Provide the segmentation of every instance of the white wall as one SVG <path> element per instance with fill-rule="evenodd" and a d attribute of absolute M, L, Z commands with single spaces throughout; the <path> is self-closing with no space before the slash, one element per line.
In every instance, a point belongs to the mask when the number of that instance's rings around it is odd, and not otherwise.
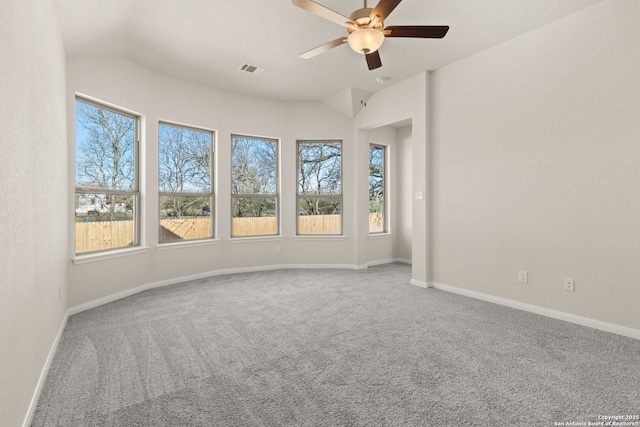
<path fill-rule="evenodd" d="M 67 151 L 65 117 L 65 60 L 61 37 L 51 2 L 36 0 L 5 0 L 0 3 L 0 79 L 0 120 L 2 127 L 0 134 L 0 253 L 0 425 L 17 426 L 23 422 L 41 372 L 62 321 L 65 309 L 67 267 L 68 259 L 66 255 L 68 214 L 67 207 Z"/>
<path fill-rule="evenodd" d="M 380 144 L 387 147 L 386 193 L 388 233 L 376 234 L 369 235 L 366 244 L 367 263 L 372 264 L 394 260 L 411 262 L 412 201 L 412 149 L 411 126 L 398 127 L 392 126 L 384 126 L 366 131 L 366 135 L 361 142 L 364 146 L 370 143 Z"/>
<path fill-rule="evenodd" d="M 395 257 L 404 260 L 412 260 L 412 201 L 413 197 L 412 190 L 412 127 L 409 125 L 397 129 L 397 141 L 394 161 L 396 166 L 394 177 L 396 178 L 396 185 L 394 189 L 395 199 L 397 204 L 394 221 L 395 249 Z"/>
<path fill-rule="evenodd" d="M 431 276 L 430 253 L 429 243 L 431 238 L 429 214 L 431 201 L 429 179 L 429 168 L 424 166 L 430 164 L 429 96 L 430 86 L 430 73 L 424 72 L 394 84 L 373 94 L 367 102 L 367 106 L 360 111 L 354 120 L 354 138 L 359 150 L 357 157 L 360 169 L 365 168 L 363 151 L 368 143 L 366 130 L 400 122 L 410 119 L 412 124 L 411 151 L 411 195 L 422 192 L 423 198 L 419 200 L 411 199 L 411 226 L 413 233 L 411 241 L 412 273 L 412 282 L 425 286 Z M 367 194 L 359 194 L 356 202 L 360 212 L 368 211 Z M 360 241 L 358 247 L 366 248 L 366 240 L 363 236 L 365 224 L 359 230 Z M 362 171 L 357 173 L 361 189 L 365 185 L 367 173 Z"/>
<path fill-rule="evenodd" d="M 610 0 L 430 74 L 422 73 L 375 93 L 353 121 L 317 103 L 285 103 L 228 93 L 160 74 L 122 58 L 76 58 L 69 61 L 65 90 L 65 54 L 50 1 L 6 0 L 0 4 L 0 56 L 0 114 L 4 130 L 0 135 L 0 241 L 0 410 L 3 425 L 21 424 L 67 306 L 73 306 L 149 283 L 225 269 L 275 265 L 338 264 L 359 265 L 389 256 L 413 259 L 413 279 L 419 282 L 434 281 L 634 328 L 640 329 L 637 303 L 640 299 L 640 197 L 640 143 L 640 27 L 640 4 L 634 0 Z M 77 91 L 143 114 L 145 125 L 143 184 L 143 252 L 69 267 L 72 255 L 73 141 L 73 98 Z M 218 130 L 218 242 L 201 246 L 174 246 L 167 250 L 157 249 L 157 120 L 169 120 Z M 236 132 L 282 138 L 282 238 L 229 243 L 230 134 Z M 295 238 L 295 139 L 337 138 L 344 139 L 345 190 L 345 236 L 337 239 Z M 369 245 L 365 222 L 357 220 L 366 210 L 367 130 L 411 118 L 413 125 L 396 131 L 397 163 L 412 162 L 394 184 L 406 189 L 395 196 L 402 208 L 393 211 L 393 250 L 387 242 Z M 562 277 L 576 278 L 576 293 L 562 290 Z M 517 270 L 529 270 L 530 284 L 517 284 Z M 414 200 L 415 191 L 424 191 L 424 201 Z M 282 253 L 275 253 L 274 244 L 282 245 Z"/>
<path fill-rule="evenodd" d="M 75 92 L 91 96 L 143 115 L 144 122 L 142 187 L 143 205 L 143 244 L 147 251 L 118 258 L 74 265 L 70 269 L 69 305 L 74 306 L 151 283 L 222 270 L 277 265 L 360 265 L 354 257 L 355 233 L 351 221 L 345 221 L 343 237 L 317 238 L 295 237 L 296 205 L 296 139 L 334 138 L 343 140 L 343 160 L 344 216 L 349 219 L 353 214 L 354 177 L 350 167 L 354 162 L 351 120 L 320 103 L 286 103 L 225 92 L 155 72 L 130 60 L 118 57 L 108 58 L 81 57 L 68 59 L 67 101 L 69 129 L 73 129 L 74 112 L 73 108 Z M 172 121 L 216 130 L 218 134 L 216 175 L 217 241 L 212 244 L 163 246 L 164 251 L 157 248 L 158 175 L 157 120 Z M 236 133 L 281 138 L 281 213 L 282 237 L 230 241 L 230 136 Z M 281 245 L 282 252 L 275 253 L 275 244 Z M 73 174 L 69 178 L 69 189 L 73 188 Z M 73 207 L 70 201 L 67 214 L 72 215 Z M 73 146 L 73 135 L 69 135 L 69 144 Z M 73 247 L 67 255 L 73 257 Z M 73 163 L 73 152 L 68 159 Z M 68 237 L 73 242 L 73 232 Z"/>
<path fill-rule="evenodd" d="M 640 166 L 640 2 L 633 0 L 609 0 L 437 71 L 432 75 L 433 111 L 432 170 L 433 193 L 433 281 L 637 329 L 640 329 Z M 575 278 L 575 292 L 563 291 L 563 277 Z M 529 271 L 529 284 L 517 284 L 518 270 Z"/>
<path fill-rule="evenodd" d="M 366 147 L 368 161 L 368 154 L 369 144 L 373 143 L 382 145 L 387 147 L 387 161 L 385 173 L 386 187 L 385 202 L 387 206 L 386 214 L 387 214 L 388 233 L 374 234 L 368 236 L 366 247 L 367 259 L 367 263 L 383 262 L 396 258 L 395 253 L 396 240 L 395 227 L 395 223 L 396 213 L 398 209 L 396 197 L 396 183 L 397 165 L 395 162 L 395 158 L 397 150 L 397 142 L 396 129 L 390 126 L 385 126 L 367 131 L 366 139 L 360 142 Z M 360 220 L 365 221 L 368 217 L 368 209 L 367 215 Z M 367 181 L 369 176 L 369 171 L 367 166 Z"/>

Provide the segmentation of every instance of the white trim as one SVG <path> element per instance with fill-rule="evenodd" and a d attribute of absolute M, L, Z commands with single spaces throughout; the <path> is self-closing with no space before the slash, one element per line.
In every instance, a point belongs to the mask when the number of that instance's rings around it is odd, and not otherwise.
<path fill-rule="evenodd" d="M 507 299 L 457 287 L 434 282 L 430 282 L 429 287 L 444 291 L 461 295 L 493 303 L 504 306 L 521 310 L 564 321 L 632 338 L 640 340 L 640 330 L 630 328 L 601 321 L 538 306 Z"/>
<path fill-rule="evenodd" d="M 178 249 L 192 247 L 196 247 L 216 245 L 220 243 L 220 239 L 194 239 L 196 240 L 191 240 L 175 242 L 160 243 L 155 246 L 156 250 L 160 251 Z"/>
<path fill-rule="evenodd" d="M 78 255 L 72 258 L 73 265 L 77 265 L 94 262 L 123 257 L 144 253 L 148 252 L 149 247 L 143 246 L 137 246 L 132 248 L 120 249 L 110 251 L 84 255 Z"/>
<path fill-rule="evenodd" d="M 411 279 L 410 282 L 410 284 L 418 287 L 424 288 L 428 288 L 429 286 L 429 284 L 427 282 L 421 281 L 415 279 Z"/>
<path fill-rule="evenodd" d="M 320 235 L 322 234 L 315 235 L 309 234 L 307 235 L 297 235 L 292 238 L 292 240 L 297 241 L 343 241 L 349 239 L 343 235 Z"/>
<path fill-rule="evenodd" d="M 285 239 L 280 235 L 266 235 L 262 236 L 254 236 L 244 237 L 240 236 L 227 238 L 227 242 L 231 244 L 243 243 L 262 242 L 277 241 L 281 241 Z"/>
<path fill-rule="evenodd" d="M 389 232 L 382 232 L 378 233 L 369 233 L 368 238 L 368 239 L 373 240 L 377 239 L 392 238 L 393 236 L 393 234 Z"/>
<path fill-rule="evenodd" d="M 153 282 L 103 297 L 69 308 L 68 313 L 69 316 L 139 293 L 151 289 L 196 280 L 218 276 L 232 274 L 289 269 L 338 269 L 361 270 L 367 269 L 367 265 L 343 264 L 283 264 L 279 265 L 270 265 L 251 267 L 247 267 L 224 269 L 212 271 Z"/>
<path fill-rule="evenodd" d="M 396 263 L 411 264 L 411 260 L 409 260 L 401 258 L 389 258 L 391 259 L 376 260 L 367 262 L 367 266 L 372 266 L 388 264 L 392 263 Z"/>
<path fill-rule="evenodd" d="M 69 310 L 67 310 L 64 315 L 56 336 L 46 359 L 38 380 L 30 403 L 22 427 L 28 427 L 31 425 L 36 408 L 53 359 L 56 353 L 69 317 Z"/>

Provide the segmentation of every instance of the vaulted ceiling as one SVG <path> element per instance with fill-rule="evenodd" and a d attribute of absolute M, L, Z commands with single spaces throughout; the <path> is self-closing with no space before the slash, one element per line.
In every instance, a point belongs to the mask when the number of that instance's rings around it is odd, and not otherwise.
<path fill-rule="evenodd" d="M 156 70 L 219 88 L 278 100 L 321 101 L 348 88 L 372 93 L 389 84 L 426 70 L 434 70 L 576 12 L 602 0 L 403 0 L 386 20 L 384 25 L 450 25 L 450 30 L 444 39 L 387 39 L 380 50 L 383 67 L 369 72 L 364 58 L 345 45 L 308 60 L 298 58 L 301 53 L 346 34 L 345 28 L 293 6 L 290 0 L 54 0 L 68 56 L 114 55 L 125 56 Z M 363 5 L 362 0 L 317 0 L 323 5 L 346 16 Z M 262 67 L 266 70 L 257 76 L 238 71 L 244 62 Z M 387 83 L 379 84 L 376 77 L 388 77 Z M 367 6 L 375 7 L 375 0 Z"/>

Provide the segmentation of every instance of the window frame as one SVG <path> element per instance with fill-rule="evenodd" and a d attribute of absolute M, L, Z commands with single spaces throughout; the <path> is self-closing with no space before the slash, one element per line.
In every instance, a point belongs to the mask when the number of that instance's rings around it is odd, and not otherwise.
<path fill-rule="evenodd" d="M 295 205 L 296 213 L 296 237 L 344 237 L 344 184 L 343 180 L 344 176 L 344 145 L 342 139 L 300 139 L 296 141 L 296 177 L 295 181 L 296 193 L 296 201 Z M 306 143 L 316 144 L 321 143 L 325 144 L 332 143 L 337 143 L 340 150 L 340 194 L 326 194 L 328 195 L 316 194 L 305 195 L 300 193 L 299 189 L 300 185 L 299 177 L 300 167 L 300 146 Z M 304 233 L 300 233 L 300 198 L 325 199 L 340 199 L 340 233 Z"/>
<path fill-rule="evenodd" d="M 388 187 L 388 182 L 387 178 L 388 174 L 388 152 L 389 150 L 388 145 L 377 143 L 369 143 L 369 151 L 372 148 L 382 149 L 383 153 L 382 155 L 383 159 L 382 166 L 382 189 L 383 193 L 382 204 L 382 211 L 383 219 L 381 231 L 371 231 L 370 226 L 368 230 L 370 235 L 377 235 L 389 233 L 388 208 L 388 199 L 387 195 Z M 371 211 L 368 211 L 368 215 L 370 215 Z M 369 166 L 371 163 L 369 160 Z"/>
<path fill-rule="evenodd" d="M 133 221 L 133 240 L 131 245 L 113 247 L 109 248 L 78 252 L 76 250 L 76 210 L 74 201 L 73 228 L 74 242 L 73 252 L 75 257 L 107 253 L 126 249 L 137 248 L 141 247 L 141 192 L 139 187 L 140 179 L 140 141 L 142 117 L 138 114 L 123 108 L 76 93 L 74 100 L 74 200 L 78 194 L 83 194 L 87 195 L 91 194 L 118 195 L 125 195 L 134 197 L 132 221 Z M 75 121 L 77 120 L 77 111 L 75 107 L 77 102 L 80 102 L 101 109 L 130 118 L 134 120 L 133 185 L 133 190 L 97 188 L 82 186 L 77 185 L 77 165 L 78 159 L 76 154 L 77 146 L 77 138 Z"/>
<path fill-rule="evenodd" d="M 158 243 L 160 245 L 213 240 L 215 239 L 215 221 L 216 217 L 215 213 L 215 167 L 215 157 L 216 152 L 215 147 L 217 135 L 216 131 L 212 129 L 163 120 L 159 120 L 158 124 L 158 178 L 160 175 L 160 126 L 166 126 L 199 132 L 208 133 L 212 136 L 209 148 L 210 157 L 209 164 L 209 192 L 169 192 L 160 190 L 160 183 L 158 179 Z M 160 231 L 161 223 L 161 201 L 162 197 L 208 197 L 210 201 L 210 212 L 209 214 L 210 224 L 209 237 L 177 240 L 161 240 L 161 235 Z"/>
<path fill-rule="evenodd" d="M 234 159 L 233 144 L 234 138 L 245 138 L 255 140 L 261 140 L 275 143 L 275 193 L 233 193 L 233 185 L 230 186 L 230 226 L 229 235 L 231 239 L 242 239 L 271 238 L 275 236 L 280 236 L 280 146 L 281 140 L 277 138 L 237 133 L 232 133 L 230 139 L 230 172 L 231 176 L 230 183 L 233 184 L 233 163 Z M 234 198 L 275 199 L 275 213 L 276 229 L 275 233 L 270 234 L 233 235 L 234 206 Z"/>

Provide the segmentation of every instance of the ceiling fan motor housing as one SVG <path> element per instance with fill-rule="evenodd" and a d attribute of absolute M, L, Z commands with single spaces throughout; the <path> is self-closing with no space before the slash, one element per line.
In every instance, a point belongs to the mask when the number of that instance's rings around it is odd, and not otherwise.
<path fill-rule="evenodd" d="M 357 27 L 367 28 L 371 21 L 371 14 L 373 10 L 372 8 L 362 8 L 355 11 L 350 15 L 349 19 L 356 24 Z M 378 30 L 382 30 L 384 25 L 382 20 L 380 20 L 371 28 Z M 357 30 L 353 27 L 349 27 L 348 31 L 350 34 Z"/>

